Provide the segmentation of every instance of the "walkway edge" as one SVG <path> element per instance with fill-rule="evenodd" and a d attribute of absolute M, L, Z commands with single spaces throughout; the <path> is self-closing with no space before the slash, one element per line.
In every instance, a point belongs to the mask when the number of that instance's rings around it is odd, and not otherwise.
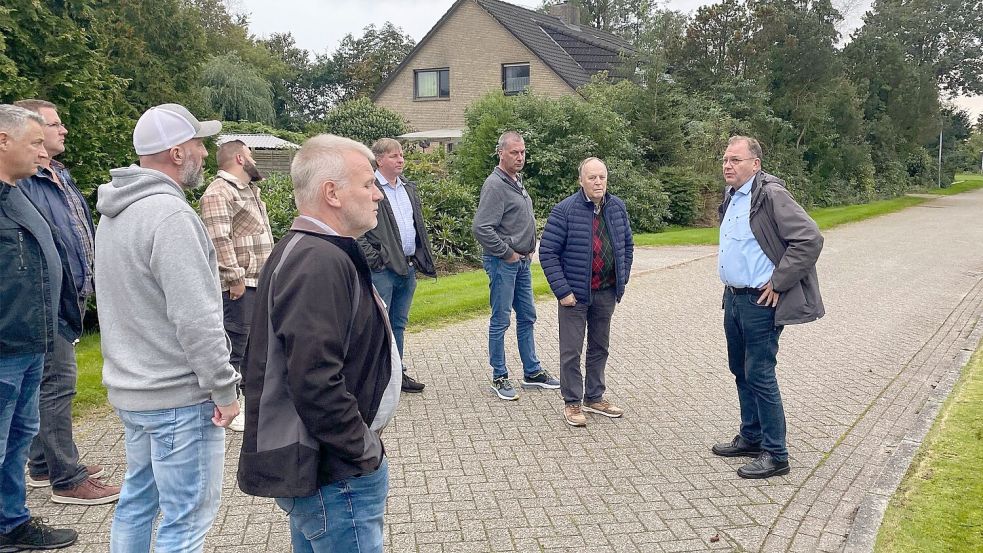
<path fill-rule="evenodd" d="M 983 337 L 983 318 L 977 313 L 977 319 L 970 335 L 966 337 L 961 352 L 953 360 L 943 380 L 938 383 L 925 402 L 919 414 L 915 425 L 905 436 L 892 453 L 874 485 L 864 496 L 858 508 L 846 539 L 843 551 L 847 553 L 863 553 L 872 552 L 889 502 L 907 473 L 917 452 L 934 423 L 940 411 L 974 352 Z"/>

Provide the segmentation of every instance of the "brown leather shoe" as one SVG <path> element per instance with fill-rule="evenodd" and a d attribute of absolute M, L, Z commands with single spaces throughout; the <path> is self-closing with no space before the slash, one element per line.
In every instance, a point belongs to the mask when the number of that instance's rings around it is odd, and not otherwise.
<path fill-rule="evenodd" d="M 592 403 L 586 403 L 583 407 L 583 411 L 598 414 L 611 418 L 619 418 L 623 416 L 624 410 L 612 404 L 606 400 L 602 399 Z"/>
<path fill-rule="evenodd" d="M 32 488 L 41 488 L 51 486 L 49 474 L 43 474 L 35 476 L 29 474 L 26 480 L 28 486 Z M 105 472 L 104 468 L 99 465 L 86 465 L 85 467 L 87 474 L 90 478 L 100 478 Z"/>
<path fill-rule="evenodd" d="M 52 490 L 52 501 L 56 503 L 82 505 L 97 505 L 111 503 L 117 501 L 119 497 L 121 488 L 117 486 L 108 485 L 95 478 L 89 477 L 74 487 L 66 490 Z"/>
<path fill-rule="evenodd" d="M 564 406 L 564 418 L 569 425 L 577 427 L 582 427 L 586 426 L 587 422 L 586 418 L 582 412 L 581 404 L 569 404 Z"/>

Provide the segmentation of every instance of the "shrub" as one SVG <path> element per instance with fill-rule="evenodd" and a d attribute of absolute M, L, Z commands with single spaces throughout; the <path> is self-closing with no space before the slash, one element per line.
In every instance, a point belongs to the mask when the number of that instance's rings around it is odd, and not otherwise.
<path fill-rule="evenodd" d="M 472 188 L 450 178 L 447 157 L 442 149 L 428 153 L 407 149 L 405 153 L 406 163 L 404 170 L 404 178 L 417 183 L 425 221 L 439 268 L 443 269 L 463 263 L 472 264 L 480 258 L 480 250 L 471 233 L 471 226 L 477 205 L 477 196 Z"/>
<path fill-rule="evenodd" d="M 597 105 L 569 96 L 556 99 L 530 94 L 506 97 L 498 90 L 473 103 L 466 112 L 466 130 L 452 164 L 452 174 L 475 193 L 498 162 L 494 153 L 498 137 L 505 130 L 515 130 L 523 135 L 527 151 L 526 166 L 523 171 L 524 181 L 539 216 L 546 216 L 553 206 L 576 189 L 579 163 L 586 157 L 595 156 L 604 160 L 610 168 L 642 165 L 638 148 L 632 143 L 627 123 L 623 118 L 604 105 Z"/>
<path fill-rule="evenodd" d="M 329 133 L 347 137 L 366 144 L 370 144 L 379 138 L 388 137 L 394 137 L 408 132 L 409 128 L 402 116 L 393 111 L 374 104 L 367 98 L 361 98 L 340 104 L 329 111 L 321 121 L 309 125 L 307 129 L 308 134 Z"/>
<path fill-rule="evenodd" d="M 451 179 L 423 180 L 417 183 L 425 221 L 438 266 L 445 267 L 456 262 L 475 263 L 480 257 L 480 249 L 471 232 L 471 226 L 477 205 L 477 199 L 471 188 Z"/>
<path fill-rule="evenodd" d="M 262 190 L 262 198 L 266 204 L 272 232 L 275 240 L 278 241 L 289 229 L 293 221 L 298 214 L 294 199 L 292 182 L 289 175 L 284 173 L 274 172 L 260 183 Z"/>
<path fill-rule="evenodd" d="M 663 188 L 668 196 L 668 211 L 666 220 L 669 224 L 687 226 L 692 225 L 700 219 L 703 213 L 704 199 L 708 193 L 718 188 L 712 180 L 690 169 L 682 167 L 664 167 L 657 171 L 656 176 L 662 184 Z"/>

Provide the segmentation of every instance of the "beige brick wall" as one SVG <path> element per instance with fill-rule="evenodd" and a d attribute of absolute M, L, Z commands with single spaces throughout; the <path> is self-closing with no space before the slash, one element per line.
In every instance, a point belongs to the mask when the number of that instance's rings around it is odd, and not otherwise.
<path fill-rule="evenodd" d="M 502 64 L 529 62 L 530 66 L 530 89 L 536 93 L 556 97 L 577 93 L 491 16 L 472 0 L 461 4 L 434 36 L 417 51 L 376 100 L 377 104 L 401 113 L 416 131 L 464 127 L 464 111 L 469 104 L 490 91 L 501 90 Z M 414 69 L 449 68 L 450 99 L 415 100 L 413 96 Z"/>

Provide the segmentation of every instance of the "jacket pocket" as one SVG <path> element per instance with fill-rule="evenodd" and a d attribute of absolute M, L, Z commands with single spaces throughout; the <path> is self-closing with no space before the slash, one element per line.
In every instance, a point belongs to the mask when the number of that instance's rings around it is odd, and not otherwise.
<path fill-rule="evenodd" d="M 266 229 L 265 221 L 261 220 L 259 215 L 250 209 L 252 202 L 236 200 L 231 202 L 232 208 L 232 233 L 237 237 L 250 236 L 263 234 Z"/>

